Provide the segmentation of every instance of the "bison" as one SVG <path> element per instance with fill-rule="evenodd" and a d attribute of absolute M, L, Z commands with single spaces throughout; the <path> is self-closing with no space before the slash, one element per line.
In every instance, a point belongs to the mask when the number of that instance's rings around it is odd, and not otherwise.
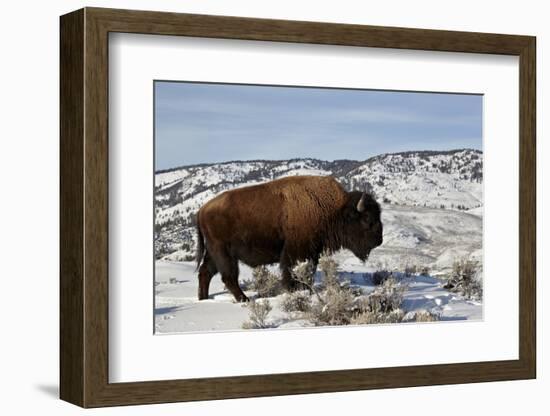
<path fill-rule="evenodd" d="M 283 286 L 291 292 L 298 284 L 292 277 L 291 270 L 298 261 L 310 261 L 316 269 L 322 251 L 334 252 L 342 248 L 348 249 L 363 262 L 368 258 L 370 251 L 381 244 L 383 231 L 380 206 L 370 194 L 357 191 L 347 192 L 333 177 L 311 176 L 294 176 L 275 180 L 265 183 L 226 191 L 211 199 L 200 208 L 197 217 L 197 227 L 198 241 L 196 257 L 199 283 L 198 300 L 208 299 L 210 280 L 219 271 L 226 287 L 239 303 L 248 300 L 238 284 L 239 260 L 251 267 L 279 263 Z"/>

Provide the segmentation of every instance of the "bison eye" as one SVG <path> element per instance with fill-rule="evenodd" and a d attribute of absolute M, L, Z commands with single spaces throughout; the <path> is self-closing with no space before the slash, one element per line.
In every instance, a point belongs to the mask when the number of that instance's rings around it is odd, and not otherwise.
<path fill-rule="evenodd" d="M 376 224 L 376 220 L 373 218 L 371 217 L 361 218 L 361 224 L 365 227 L 370 230 L 374 228 Z"/>

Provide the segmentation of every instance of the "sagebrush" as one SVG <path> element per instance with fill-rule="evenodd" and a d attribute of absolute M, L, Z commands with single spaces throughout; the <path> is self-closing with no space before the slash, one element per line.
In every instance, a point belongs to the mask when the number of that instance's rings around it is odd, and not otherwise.
<path fill-rule="evenodd" d="M 301 289 L 306 289 L 312 291 L 314 283 L 314 275 L 315 271 L 312 263 L 308 261 L 298 263 L 291 271 L 292 277 L 297 283 L 297 287 Z"/>
<path fill-rule="evenodd" d="M 354 287 L 349 281 L 341 281 L 338 272 L 339 266 L 337 261 L 331 256 L 325 254 L 320 258 L 319 265 L 322 278 L 320 282 L 315 282 L 313 266 L 308 262 L 299 263 L 292 271 L 292 276 L 305 289 L 290 293 L 285 293 L 280 302 L 280 308 L 294 319 L 298 316 L 317 326 L 327 326 L 398 323 L 403 322 L 432 322 L 440 319 L 439 313 L 423 310 L 407 312 L 402 309 L 404 294 L 408 286 L 402 283 L 402 278 L 405 274 L 381 270 L 370 275 L 373 282 L 377 285 L 371 293 L 365 295 L 360 287 Z M 253 270 L 253 278 L 249 283 L 258 294 L 258 298 L 272 297 L 283 293 L 280 277 L 265 267 L 258 267 Z M 272 308 L 267 299 L 260 299 L 249 302 L 249 319 L 242 327 L 248 329 L 269 328 L 268 316 Z M 423 272 L 427 274 L 427 270 L 414 267 L 414 273 Z M 412 273 L 412 268 L 406 271 Z"/>
<path fill-rule="evenodd" d="M 483 287 L 481 275 L 481 266 L 479 262 L 469 259 L 461 259 L 454 262 L 451 274 L 444 288 L 461 295 L 468 299 L 477 300 L 481 300 L 483 297 Z"/>
<path fill-rule="evenodd" d="M 432 311 L 425 310 L 411 311 L 406 313 L 402 308 L 402 303 L 407 286 L 398 283 L 395 278 L 392 277 L 386 280 L 369 295 L 357 299 L 357 311 L 352 318 L 350 323 L 355 325 L 368 324 L 382 324 L 408 322 L 428 322 L 439 321 L 440 315 Z"/>
<path fill-rule="evenodd" d="M 403 299 L 403 294 L 407 287 L 400 284 L 390 273 L 371 294 L 365 295 L 355 290 L 348 284 L 335 281 L 330 273 L 324 275 L 330 281 L 324 284 L 324 290 L 318 293 L 318 300 L 312 304 L 309 314 L 310 321 L 316 326 L 329 325 L 338 325 L 384 323 L 392 323 L 401 322 L 405 313 L 400 309 Z M 334 263 L 330 263 L 330 271 L 336 270 Z"/>
<path fill-rule="evenodd" d="M 370 312 L 381 313 L 387 313 L 400 308 L 403 301 L 403 296 L 407 286 L 401 285 L 395 278 L 391 277 L 387 279 L 370 294 L 366 298 L 366 304 L 364 308 Z"/>
<path fill-rule="evenodd" d="M 250 284 L 252 290 L 257 291 L 257 296 L 261 298 L 268 297 L 273 297 L 278 295 L 282 293 L 283 289 L 280 277 L 276 274 L 272 272 L 265 266 L 260 266 L 253 269 L 252 276 L 252 280 Z"/>
<path fill-rule="evenodd" d="M 420 276 L 429 276 L 430 270 L 431 269 L 427 266 L 422 266 L 420 270 Z"/>
<path fill-rule="evenodd" d="M 366 311 L 359 313 L 353 316 L 349 324 L 355 325 L 374 324 L 397 323 L 401 322 L 405 313 L 401 309 L 397 309 L 387 313 L 382 313 L 378 312 Z"/>
<path fill-rule="evenodd" d="M 340 282 L 338 276 L 338 264 L 334 258 L 326 253 L 324 253 L 320 258 L 319 263 L 319 267 L 323 274 L 323 283 L 326 288 L 330 286 L 339 286 Z"/>
<path fill-rule="evenodd" d="M 312 304 L 311 294 L 307 291 L 298 291 L 293 293 L 289 293 L 285 295 L 281 303 L 281 309 L 285 312 L 289 313 L 296 312 L 310 312 Z"/>
<path fill-rule="evenodd" d="M 272 327 L 267 322 L 268 316 L 272 309 L 272 307 L 268 299 L 264 299 L 262 300 L 251 300 L 247 305 L 249 312 L 249 320 L 243 323 L 242 328 L 245 329 L 263 329 Z"/>
<path fill-rule="evenodd" d="M 407 264 L 405 267 L 404 273 L 406 277 L 410 277 L 416 274 L 418 269 L 417 265 L 413 264 Z"/>
<path fill-rule="evenodd" d="M 379 270 L 372 273 L 371 278 L 373 284 L 377 286 L 382 284 L 384 281 L 392 276 L 391 272 L 387 270 Z"/>
<path fill-rule="evenodd" d="M 315 302 L 311 305 L 309 316 L 310 321 L 316 326 L 331 325 L 345 325 L 349 324 L 355 308 L 355 300 L 353 294 L 348 288 L 344 288 L 339 285 L 331 285 L 327 286 L 319 295 Z"/>
<path fill-rule="evenodd" d="M 406 313 L 401 322 L 432 322 L 440 320 L 440 314 L 430 310 L 420 309 L 422 310 L 412 311 Z"/>

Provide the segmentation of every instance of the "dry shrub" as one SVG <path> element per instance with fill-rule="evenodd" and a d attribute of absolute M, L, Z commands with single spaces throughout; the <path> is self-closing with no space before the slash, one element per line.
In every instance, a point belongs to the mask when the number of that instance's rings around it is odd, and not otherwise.
<path fill-rule="evenodd" d="M 240 280 L 239 283 L 240 288 L 244 291 L 253 290 L 254 286 L 254 282 L 250 279 L 243 279 L 245 280 Z"/>
<path fill-rule="evenodd" d="M 408 312 L 403 318 L 402 322 L 432 322 L 440 320 L 440 315 L 432 311 L 421 309 L 422 310 L 412 311 Z"/>
<path fill-rule="evenodd" d="M 389 261 L 386 259 L 377 259 L 372 261 L 371 262 L 371 263 L 375 269 L 380 270 L 392 270 L 392 268 Z"/>
<path fill-rule="evenodd" d="M 366 298 L 366 305 L 363 309 L 371 312 L 380 313 L 387 313 L 400 308 L 403 300 L 403 295 L 407 287 L 399 284 L 393 277 L 387 279 L 370 294 Z"/>
<path fill-rule="evenodd" d="M 242 326 L 243 329 L 263 329 L 271 327 L 267 322 L 267 318 L 272 309 L 270 302 L 266 299 L 260 301 L 252 300 L 248 303 L 249 315 L 249 321 L 244 322 Z"/>
<path fill-rule="evenodd" d="M 323 284 L 324 288 L 321 292 L 316 292 L 317 298 L 312 304 L 308 315 L 311 322 L 316 326 L 331 325 L 343 325 L 365 323 L 389 323 L 400 322 L 405 313 L 400 309 L 406 287 L 399 284 L 389 271 L 381 281 L 379 286 L 370 294 L 366 296 L 356 291 L 348 284 L 339 282 L 337 273 L 338 265 L 334 259 L 324 255 L 319 265 L 324 274 Z"/>
<path fill-rule="evenodd" d="M 375 289 L 371 294 L 356 299 L 356 311 L 350 321 L 350 323 L 355 325 L 368 324 L 378 324 L 397 323 L 402 322 L 405 314 L 401 307 L 406 286 L 398 284 L 394 277 L 390 277 L 385 279 L 382 284 Z"/>
<path fill-rule="evenodd" d="M 357 294 L 350 286 L 348 282 L 341 283 L 338 274 L 338 262 L 331 256 L 324 252 L 319 261 L 319 267 L 323 274 L 322 291 L 314 290 L 316 297 L 316 301 L 312 303 L 308 315 L 310 321 L 316 326 L 331 325 L 348 325 L 356 308 L 355 299 Z"/>
<path fill-rule="evenodd" d="M 314 283 L 314 273 L 315 271 L 311 262 L 307 261 L 299 263 L 292 269 L 291 274 L 294 280 L 298 282 L 298 287 L 305 289 L 312 290 Z"/>
<path fill-rule="evenodd" d="M 372 274 L 371 279 L 373 284 L 377 286 L 381 285 L 384 281 L 392 276 L 392 273 L 386 270 L 380 270 L 373 273 Z"/>
<path fill-rule="evenodd" d="M 331 325 L 345 325 L 349 324 L 355 308 L 354 296 L 351 291 L 336 285 L 330 285 L 320 294 L 317 302 L 313 303 L 310 309 L 309 316 L 310 321 L 316 326 Z"/>
<path fill-rule="evenodd" d="M 384 270 L 375 273 L 370 277 L 379 276 L 378 285 L 371 294 L 365 295 L 359 290 L 352 288 L 348 282 L 340 282 L 338 276 L 338 263 L 331 257 L 324 254 L 319 263 L 323 276 L 322 285 L 315 286 L 311 280 L 310 292 L 302 291 L 286 295 L 281 304 L 282 310 L 288 313 L 297 312 L 303 313 L 306 318 L 316 326 L 335 326 L 339 325 L 384 324 L 404 322 L 427 322 L 439 320 L 439 316 L 433 312 L 425 311 L 420 311 L 405 313 L 401 307 L 407 286 L 399 283 L 392 273 Z M 304 266 L 293 274 L 298 281 L 305 281 L 306 277 L 312 276 Z"/>
<path fill-rule="evenodd" d="M 324 253 L 320 258 L 319 263 L 319 267 L 323 274 L 323 283 L 326 289 L 332 286 L 339 286 L 340 284 L 338 276 L 338 264 L 334 258 L 328 254 Z"/>
<path fill-rule="evenodd" d="M 340 283 L 341 288 L 345 290 L 347 290 L 352 293 L 352 295 L 356 298 L 362 296 L 363 296 L 363 290 L 360 286 L 352 285 L 351 281 L 349 280 L 345 280 Z"/>
<path fill-rule="evenodd" d="M 416 274 L 418 269 L 416 265 L 414 264 L 407 264 L 404 271 L 405 277 L 410 277 Z"/>
<path fill-rule="evenodd" d="M 461 259 L 454 262 L 451 275 L 444 288 L 461 295 L 468 299 L 477 300 L 481 300 L 483 296 L 483 288 L 481 278 L 481 269 L 480 265 L 477 261 L 466 259 Z"/>
<path fill-rule="evenodd" d="M 413 311 L 406 313 L 400 308 L 387 313 L 369 311 L 365 311 L 357 314 L 352 318 L 350 323 L 354 325 L 371 324 L 386 324 L 391 323 L 414 322 L 434 322 L 440 320 L 440 316 L 433 312 L 425 310 Z"/>
<path fill-rule="evenodd" d="M 309 292 L 305 291 L 299 291 L 292 293 L 286 294 L 281 303 L 281 309 L 285 312 L 289 313 L 294 312 L 300 312 L 305 313 L 311 311 L 312 301 Z"/>
<path fill-rule="evenodd" d="M 262 298 L 267 297 L 272 297 L 281 294 L 283 290 L 281 282 L 279 276 L 274 273 L 270 272 L 266 266 L 260 266 L 253 269 L 252 277 L 252 281 L 251 288 L 257 292 L 258 297 Z"/>
<path fill-rule="evenodd" d="M 366 311 L 357 314 L 352 317 L 350 324 L 355 325 L 373 324 L 377 324 L 398 323 L 402 321 L 404 313 L 401 309 L 397 309 L 387 313 L 376 312 L 370 311 Z"/>

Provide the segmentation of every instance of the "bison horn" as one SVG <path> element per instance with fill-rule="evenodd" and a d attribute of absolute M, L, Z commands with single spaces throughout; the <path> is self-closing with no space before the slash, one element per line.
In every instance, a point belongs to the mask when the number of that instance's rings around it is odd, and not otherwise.
<path fill-rule="evenodd" d="M 359 212 L 363 212 L 365 209 L 365 197 L 366 195 L 364 191 L 357 205 L 357 211 Z"/>

